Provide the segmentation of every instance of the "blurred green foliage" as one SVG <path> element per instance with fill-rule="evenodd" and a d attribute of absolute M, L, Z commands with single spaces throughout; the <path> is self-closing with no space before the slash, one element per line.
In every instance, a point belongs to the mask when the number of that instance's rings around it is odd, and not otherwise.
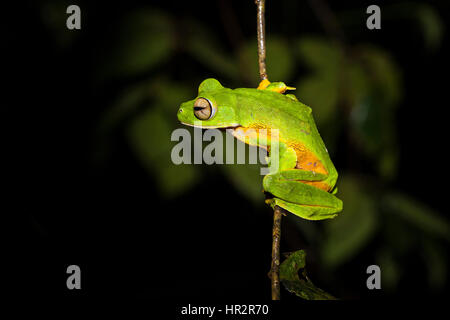
<path fill-rule="evenodd" d="M 306 254 L 303 250 L 299 250 L 288 255 L 288 256 L 280 266 L 280 280 L 286 288 L 289 291 L 294 293 L 300 297 L 307 300 L 335 300 L 336 298 L 321 289 L 316 287 L 308 277 L 306 273 Z M 301 274 L 301 277 L 298 275 Z"/>
<path fill-rule="evenodd" d="M 122 77 L 131 76 L 151 69 L 169 59 L 175 45 L 173 26 L 168 15 L 163 12 L 148 8 L 147 9 L 136 11 L 126 16 L 121 24 L 124 27 L 120 29 L 113 45 L 115 50 L 109 50 L 110 54 L 105 62 L 103 71 L 106 77 Z"/>
<path fill-rule="evenodd" d="M 444 247 L 450 239 L 450 224 L 437 212 L 398 190 L 392 190 L 390 184 L 396 177 L 398 162 L 398 146 L 396 138 L 395 112 L 403 96 L 402 72 L 388 50 L 369 43 L 346 44 L 322 35 L 300 34 L 295 38 L 269 33 L 267 37 L 267 68 L 271 81 L 283 81 L 297 88 L 296 95 L 303 102 L 312 107 L 318 127 L 333 158 L 344 143 L 351 152 L 353 161 L 365 160 L 372 169 L 362 174 L 354 163 L 346 164 L 345 169 L 339 168 L 339 196 L 344 202 L 344 211 L 339 217 L 323 224 L 323 232 L 315 232 L 315 226 L 298 224 L 300 229 L 310 242 L 319 244 L 321 264 L 331 275 L 370 245 L 383 272 L 383 288 L 394 290 L 402 277 L 400 262 L 402 258 L 420 250 L 424 265 L 428 266 L 427 275 L 430 288 L 439 289 L 447 277 L 448 262 Z M 107 55 L 96 61 L 97 86 L 112 79 L 118 79 L 124 83 L 105 112 L 98 126 L 98 157 L 108 157 L 108 145 L 112 133 L 121 129 L 137 159 L 158 184 L 160 196 L 170 200 L 195 187 L 208 171 L 221 172 L 239 192 L 256 206 L 264 207 L 259 165 L 216 165 L 206 172 L 193 165 L 173 165 L 170 159 L 170 152 L 175 143 L 170 138 L 172 131 L 180 126 L 175 115 L 180 103 L 195 97 L 198 84 L 206 77 L 214 76 L 229 87 L 257 86 L 258 80 L 256 46 L 255 38 L 248 39 L 232 52 L 228 49 L 200 19 L 187 18 L 179 22 L 171 13 L 147 7 L 127 15 L 121 23 L 122 27 L 107 45 Z M 402 17 L 401 13 L 408 12 L 408 19 L 416 19 L 423 35 L 424 46 L 432 50 L 439 46 L 443 30 L 442 23 L 433 8 L 424 4 L 412 4 L 409 11 L 402 5 L 383 10 L 383 17 L 387 19 Z M 339 14 L 343 27 L 351 26 L 348 18 L 354 13 L 350 11 Z M 54 10 L 46 5 L 44 14 L 51 17 Z M 188 75 L 179 81 L 179 72 Z M 60 44 L 69 43 L 60 38 Z"/>

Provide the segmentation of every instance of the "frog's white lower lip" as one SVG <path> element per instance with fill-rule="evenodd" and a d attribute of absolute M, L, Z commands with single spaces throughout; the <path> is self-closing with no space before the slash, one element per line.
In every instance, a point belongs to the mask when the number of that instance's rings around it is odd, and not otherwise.
<path fill-rule="evenodd" d="M 199 126 L 182 122 L 181 122 L 182 124 L 193 127 L 197 128 L 214 129 L 220 129 L 235 128 L 241 126 L 238 124 L 231 124 L 227 126 L 223 127 L 219 126 L 207 126 L 203 125 Z"/>

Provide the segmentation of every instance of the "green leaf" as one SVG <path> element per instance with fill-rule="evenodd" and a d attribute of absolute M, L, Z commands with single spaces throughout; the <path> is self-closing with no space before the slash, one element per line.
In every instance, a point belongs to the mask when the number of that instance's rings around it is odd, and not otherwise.
<path fill-rule="evenodd" d="M 386 146 L 386 149 L 379 155 L 378 164 L 378 171 L 381 177 L 390 180 L 394 178 L 397 174 L 398 162 L 398 150 L 394 144 L 390 144 L 390 146 Z"/>
<path fill-rule="evenodd" d="M 224 172 L 227 178 L 241 194 L 245 197 L 250 201 L 256 205 L 260 205 L 264 203 L 264 197 L 262 183 L 262 177 L 260 174 L 260 166 L 256 165 L 242 164 L 236 164 L 232 165 L 222 165 L 221 168 Z"/>
<path fill-rule="evenodd" d="M 350 120 L 352 132 L 357 144 L 366 155 L 372 159 L 381 177 L 387 179 L 391 179 L 396 176 L 397 172 L 398 154 L 396 143 L 396 134 L 394 124 L 394 115 L 391 108 L 386 107 L 379 95 L 373 95 L 368 96 L 357 104 L 353 106 L 351 113 Z"/>
<path fill-rule="evenodd" d="M 172 81 L 168 79 L 163 78 L 153 82 L 152 86 L 149 88 L 148 92 L 155 100 L 154 107 L 161 109 L 165 113 L 168 118 L 172 119 L 174 123 L 178 125 L 180 124 L 176 116 L 176 113 L 180 105 L 184 102 L 191 99 L 196 96 L 197 92 L 194 86 Z"/>
<path fill-rule="evenodd" d="M 396 139 L 394 121 L 394 110 L 402 96 L 402 87 L 401 74 L 397 66 L 388 53 L 376 47 L 368 45 L 355 46 L 354 53 L 355 59 L 346 68 L 347 96 L 345 100 L 349 101 L 351 109 L 350 122 L 354 131 L 354 137 L 359 141 L 358 145 L 375 163 L 381 176 L 386 179 L 392 179 L 396 175 L 398 153 L 396 146 Z"/>
<path fill-rule="evenodd" d="M 366 99 L 370 92 L 372 85 L 369 80 L 367 70 L 365 70 L 361 64 L 355 61 L 351 60 L 347 60 L 343 69 L 343 79 L 344 83 L 341 87 L 345 94 L 345 100 L 352 106 L 356 106 Z"/>
<path fill-rule="evenodd" d="M 299 39 L 296 46 L 300 61 L 315 72 L 319 72 L 334 77 L 339 73 L 340 66 L 343 61 L 343 54 L 340 47 L 327 39 L 313 36 L 307 36 Z"/>
<path fill-rule="evenodd" d="M 340 67 L 343 62 L 342 50 L 336 45 L 326 39 L 310 36 L 299 39 L 296 45 L 299 60 L 311 70 L 311 74 L 301 79 L 296 85 L 297 91 L 295 93 L 299 100 L 311 107 L 318 126 L 326 125 L 336 119 L 336 113 L 339 100 L 340 80 L 339 82 Z"/>
<path fill-rule="evenodd" d="M 396 260 L 395 256 L 389 248 L 385 248 L 377 251 L 376 261 L 378 265 L 382 271 L 382 275 L 381 279 L 382 279 L 381 287 L 385 290 L 392 292 L 396 289 L 400 280 L 401 275 L 402 275 L 400 266 Z"/>
<path fill-rule="evenodd" d="M 422 203 L 406 195 L 399 193 L 389 193 L 383 199 L 383 203 L 385 208 L 394 214 L 396 214 L 407 222 L 415 226 L 420 229 L 433 235 L 444 239 L 450 241 L 450 223 L 445 219 L 437 212 L 436 212 Z"/>
<path fill-rule="evenodd" d="M 325 226 L 326 237 L 321 249 L 323 263 L 330 268 L 335 268 L 352 258 L 355 255 L 365 246 L 375 233 L 377 225 L 377 215 L 375 207 L 374 200 L 365 189 L 361 180 L 356 177 L 344 175 L 340 177 L 338 185 L 339 190 L 337 195 L 344 201 L 344 207 L 343 212 L 334 219 L 328 222 Z"/>
<path fill-rule="evenodd" d="M 429 49 L 434 50 L 438 48 L 442 40 L 444 28 L 442 21 L 437 11 L 431 6 L 427 4 L 420 4 L 417 9 L 416 12 L 419 22 L 422 28 L 422 32 L 424 37 L 425 42 L 425 46 Z"/>
<path fill-rule="evenodd" d="M 187 35 L 186 44 L 186 50 L 198 61 L 216 73 L 229 77 L 231 79 L 237 79 L 239 74 L 239 69 L 237 64 L 231 55 L 225 53 L 226 51 L 221 44 L 215 40 L 216 38 L 212 32 L 206 27 L 193 20 L 191 20 L 186 22 Z"/>
<path fill-rule="evenodd" d="M 289 82 L 291 78 L 295 71 L 295 60 L 291 52 L 291 49 L 288 42 L 282 37 L 271 36 L 267 38 L 266 48 L 267 52 L 266 56 L 267 62 L 267 71 L 270 77 L 271 81 L 280 81 Z"/>
<path fill-rule="evenodd" d="M 139 84 L 132 86 L 127 87 L 119 96 L 116 100 L 114 104 L 105 111 L 101 118 L 98 128 L 98 132 L 103 135 L 110 133 L 109 131 L 113 129 L 122 121 L 131 114 L 137 110 L 137 109 L 144 101 L 148 96 L 148 88 L 147 84 L 143 83 L 139 83 Z"/>
<path fill-rule="evenodd" d="M 173 27 L 169 17 L 163 12 L 153 9 L 141 9 L 127 15 L 122 23 L 122 27 L 117 36 L 117 41 L 110 50 L 109 57 L 103 66 L 102 71 L 107 76 L 111 75 L 119 77 L 135 75 L 139 73 L 145 72 L 159 65 L 168 59 L 174 47 L 175 41 Z"/>
<path fill-rule="evenodd" d="M 370 79 L 370 88 L 380 97 L 379 101 L 382 105 L 382 107 L 396 107 L 402 96 L 402 82 L 401 71 L 392 57 L 389 53 L 379 48 L 372 45 L 361 45 L 354 48 L 358 55 L 358 59 L 364 67 L 364 73 L 367 79 L 366 82 Z M 368 92 L 367 88 L 364 92 Z"/>
<path fill-rule="evenodd" d="M 146 83 L 140 83 L 129 87 L 128 87 L 120 93 L 113 104 L 103 112 L 103 113 L 96 129 L 94 138 L 96 147 L 94 153 L 94 161 L 98 162 L 102 162 L 109 156 L 111 149 L 114 135 L 113 133 L 128 119 L 143 105 L 148 95 L 148 87 Z"/>
<path fill-rule="evenodd" d="M 295 93 L 299 100 L 312 108 L 314 117 L 318 126 L 323 126 L 330 122 L 336 118 L 337 104 L 339 96 L 338 87 L 333 77 L 326 77 L 320 74 L 313 75 L 302 78 L 296 85 L 297 90 Z"/>
<path fill-rule="evenodd" d="M 288 258 L 283 261 L 280 266 L 280 279 L 287 290 L 306 300 L 336 300 L 336 298 L 319 288 L 317 288 L 307 276 L 305 267 L 306 261 L 306 253 L 302 250 L 291 253 Z M 301 277 L 299 277 L 299 270 L 301 273 Z"/>
<path fill-rule="evenodd" d="M 198 175 L 197 168 L 192 165 L 175 165 L 171 160 L 171 150 L 174 144 L 170 139 L 173 129 L 166 118 L 162 110 L 155 108 L 148 109 L 132 121 L 128 129 L 127 134 L 131 148 L 135 153 L 139 161 L 150 174 L 156 178 L 158 186 L 162 194 L 168 197 L 175 197 L 184 191 L 198 181 Z"/>
<path fill-rule="evenodd" d="M 427 266 L 427 274 L 429 286 L 434 290 L 442 290 L 445 286 L 447 280 L 448 274 L 448 265 L 446 257 L 446 252 L 444 248 L 435 241 L 430 240 L 426 240 L 424 244 L 424 249 L 422 253 L 424 257 L 426 268 Z"/>

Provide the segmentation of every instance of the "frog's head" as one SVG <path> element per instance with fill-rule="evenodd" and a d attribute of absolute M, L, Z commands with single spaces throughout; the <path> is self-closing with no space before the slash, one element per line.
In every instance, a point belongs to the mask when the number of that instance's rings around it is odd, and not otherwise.
<path fill-rule="evenodd" d="M 198 88 L 198 96 L 193 100 L 188 101 L 182 104 L 178 112 L 178 118 L 183 124 L 196 127 L 211 128 L 226 128 L 239 126 L 236 110 L 236 98 L 231 89 L 225 88 L 215 79 L 210 78 L 203 81 Z"/>

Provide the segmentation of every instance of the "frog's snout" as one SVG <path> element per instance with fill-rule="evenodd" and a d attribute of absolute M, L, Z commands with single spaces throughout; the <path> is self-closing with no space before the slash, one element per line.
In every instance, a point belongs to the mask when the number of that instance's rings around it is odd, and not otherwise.
<path fill-rule="evenodd" d="M 184 108 L 182 107 L 180 107 L 178 111 L 177 116 L 178 120 L 182 121 L 184 116 L 185 116 L 186 113 Z"/>

